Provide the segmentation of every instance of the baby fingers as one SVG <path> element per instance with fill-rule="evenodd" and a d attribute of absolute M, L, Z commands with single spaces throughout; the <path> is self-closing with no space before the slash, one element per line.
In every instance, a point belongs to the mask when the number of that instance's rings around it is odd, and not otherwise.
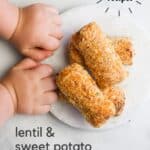
<path fill-rule="evenodd" d="M 57 49 L 60 45 L 60 41 L 54 37 L 50 36 L 46 36 L 48 37 L 45 39 L 44 38 L 42 42 L 41 43 L 40 48 L 44 49 L 45 50 L 53 51 Z"/>
<path fill-rule="evenodd" d="M 44 92 L 56 90 L 57 87 L 56 86 L 54 77 L 46 77 L 48 78 L 43 78 L 45 79 L 41 80 L 41 85 L 42 89 Z"/>
<path fill-rule="evenodd" d="M 61 39 L 63 36 L 63 34 L 60 27 L 55 25 L 56 26 L 53 25 L 50 30 L 49 35 L 50 36 L 52 36 L 58 39 Z"/>
<path fill-rule="evenodd" d="M 41 99 L 41 103 L 40 101 L 41 105 L 50 105 L 54 103 L 54 101 L 55 103 L 58 97 L 56 93 L 57 92 L 46 92 Z"/>
<path fill-rule="evenodd" d="M 61 25 L 62 23 L 61 17 L 58 15 L 53 15 L 55 14 L 51 15 L 51 18 L 50 23 L 52 23 L 56 25 Z"/>
<path fill-rule="evenodd" d="M 40 114 L 44 114 L 49 112 L 51 107 L 50 105 L 42 105 L 44 106 L 39 106 L 34 109 L 33 114 L 34 115 Z"/>
<path fill-rule="evenodd" d="M 42 64 L 36 68 L 34 73 L 36 77 L 36 74 L 39 80 L 40 78 L 40 80 L 50 76 L 51 74 L 52 76 L 53 71 L 52 67 L 50 65 L 44 64 Z"/>

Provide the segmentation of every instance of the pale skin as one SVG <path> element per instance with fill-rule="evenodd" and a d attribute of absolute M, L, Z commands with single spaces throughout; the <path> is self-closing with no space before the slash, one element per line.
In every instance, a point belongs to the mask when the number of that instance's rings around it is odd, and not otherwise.
<path fill-rule="evenodd" d="M 61 29 L 61 20 L 57 9 L 56 9 L 51 6 L 43 4 L 36 4 L 20 9 L 6 0 L 0 0 L 0 19 L 1 17 L 0 26 L 0 37 L 10 41 L 18 50 L 22 54 L 27 57 L 12 68 L 7 74 L 0 82 L 0 126 L 4 124 L 9 118 L 13 116 L 17 113 L 26 114 L 43 114 L 49 112 L 51 106 L 57 99 L 55 80 L 53 74 L 53 68 L 49 65 L 41 64 L 40 61 L 52 55 L 59 46 L 60 45 L 60 41 L 63 35 Z"/>

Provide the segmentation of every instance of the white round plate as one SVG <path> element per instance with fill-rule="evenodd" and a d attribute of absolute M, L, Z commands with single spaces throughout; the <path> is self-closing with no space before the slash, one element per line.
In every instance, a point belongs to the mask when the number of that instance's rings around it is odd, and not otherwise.
<path fill-rule="evenodd" d="M 96 5 L 91 5 L 89 6 L 85 6 L 72 9 L 62 14 L 63 23 L 63 27 L 64 37 L 62 41 L 61 48 L 56 52 L 54 56 L 46 60 L 45 62 L 52 65 L 55 69 L 57 73 L 66 66 L 68 65 L 67 44 L 72 34 L 77 31 L 83 26 L 88 23 L 92 21 L 96 21 L 102 28 L 104 32 L 111 36 L 126 36 L 132 39 L 136 55 L 135 54 L 134 63 L 133 67 L 128 68 L 130 73 L 128 79 L 119 85 L 125 90 L 126 98 L 126 103 L 124 111 L 121 116 L 110 119 L 109 121 L 97 130 L 101 130 L 115 127 L 129 120 L 132 112 L 133 112 L 142 104 L 144 99 L 148 99 L 150 91 L 150 69 L 147 68 L 150 63 L 150 41 L 144 32 L 140 28 L 136 26 L 136 24 L 131 22 L 131 21 L 124 17 L 123 18 L 119 18 L 115 16 L 106 15 L 101 8 Z M 60 100 L 52 107 L 51 113 L 63 122 L 71 126 L 76 128 L 87 129 L 95 129 L 90 125 L 89 125 L 77 110 L 70 105 Z"/>

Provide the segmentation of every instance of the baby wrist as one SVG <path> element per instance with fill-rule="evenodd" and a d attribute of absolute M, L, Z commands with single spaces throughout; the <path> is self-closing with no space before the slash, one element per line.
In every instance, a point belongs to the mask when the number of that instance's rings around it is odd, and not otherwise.
<path fill-rule="evenodd" d="M 9 92 L 5 86 L 1 84 L 0 85 L 0 118 L 1 116 L 0 122 L 0 126 L 6 121 L 14 115 L 15 111 L 13 101 L 11 96 Z"/>

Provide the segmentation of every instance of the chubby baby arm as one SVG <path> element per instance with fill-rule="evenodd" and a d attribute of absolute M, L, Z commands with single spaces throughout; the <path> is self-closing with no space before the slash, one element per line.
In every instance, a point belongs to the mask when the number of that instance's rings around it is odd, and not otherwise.
<path fill-rule="evenodd" d="M 16 28 L 19 18 L 19 8 L 14 5 L 12 5 L 12 4 L 7 1 L 9 0 L 0 0 L 0 37 L 5 38 L 3 39 L 9 40 L 14 32 Z"/>
<path fill-rule="evenodd" d="M 0 112 L 1 110 L 0 117 L 0 124 L 2 124 L 8 119 L 16 113 L 31 114 L 42 114 L 47 113 L 50 109 L 51 104 L 57 99 L 57 95 L 55 92 L 56 87 L 54 79 L 52 76 L 52 69 L 49 65 L 45 65 L 39 64 L 32 60 L 28 58 L 22 61 L 10 70 L 8 74 L 1 80 L 0 89 L 0 95 L 5 95 L 1 98 L 0 103 Z M 1 116 L 4 115 L 3 117 Z"/>
<path fill-rule="evenodd" d="M 10 118 L 14 115 L 14 110 L 13 105 L 14 107 L 13 103 L 12 98 L 6 87 L 4 85 L 0 84 L 0 126 L 1 126 Z"/>

